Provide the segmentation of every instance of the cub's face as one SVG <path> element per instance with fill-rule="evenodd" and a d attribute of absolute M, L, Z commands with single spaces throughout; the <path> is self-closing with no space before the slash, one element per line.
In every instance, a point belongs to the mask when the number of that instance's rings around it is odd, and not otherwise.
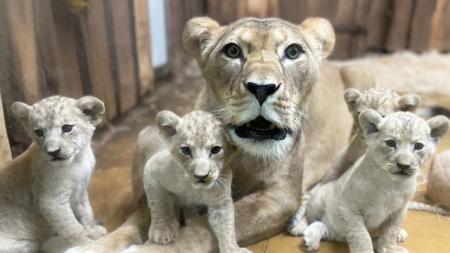
<path fill-rule="evenodd" d="M 360 113 L 368 109 L 372 109 L 378 112 L 380 115 L 385 116 L 391 113 L 398 111 L 413 111 L 419 106 L 420 100 L 420 96 L 413 94 L 407 94 L 400 96 L 392 90 L 384 88 L 372 88 L 364 91 L 360 91 L 354 88 L 350 88 L 345 91 L 344 96 L 346 103 L 356 122 L 358 121 L 358 117 Z"/>
<path fill-rule="evenodd" d="M 157 123 L 161 133 L 165 136 L 172 156 L 175 160 L 184 170 L 184 175 L 191 183 L 195 187 L 201 188 L 222 187 L 224 182 L 220 175 L 224 165 L 225 154 L 229 151 L 227 142 L 225 136 L 225 131 L 222 123 L 214 117 L 211 113 L 200 111 L 194 111 L 181 118 L 169 111 L 163 111 L 157 114 Z"/>
<path fill-rule="evenodd" d="M 221 26 L 209 18 L 195 18 L 188 21 L 183 36 L 184 44 L 188 52 L 197 59 L 208 84 L 209 100 L 213 104 L 209 110 L 214 110 L 228 128 L 229 134 L 237 146 L 251 154 L 268 158 L 281 158 L 291 146 L 297 132 L 301 130 L 305 103 L 317 78 L 320 61 L 330 53 L 334 44 L 334 31 L 327 20 L 316 18 L 307 19 L 302 25 L 295 25 L 279 19 L 263 19 L 251 18 L 243 19 L 227 26 Z"/>
<path fill-rule="evenodd" d="M 438 116 L 426 121 L 413 113 L 407 112 L 397 112 L 390 114 L 383 118 L 375 110 L 367 110 L 360 114 L 359 121 L 365 136 L 369 154 L 377 164 L 381 170 L 390 173 L 394 179 L 402 179 L 410 177 L 417 174 L 424 161 L 430 154 L 434 152 L 436 145 L 448 129 L 449 123 L 448 119 L 443 116 Z"/>
<path fill-rule="evenodd" d="M 20 121 L 29 135 L 40 148 L 43 157 L 49 161 L 57 163 L 69 162 L 90 143 L 95 128 L 101 121 L 101 117 L 105 110 L 103 102 L 94 97 L 86 96 L 76 100 L 70 98 L 58 96 L 53 96 L 44 99 L 30 106 L 20 102 L 15 102 L 12 106 L 12 110 L 17 119 Z"/>

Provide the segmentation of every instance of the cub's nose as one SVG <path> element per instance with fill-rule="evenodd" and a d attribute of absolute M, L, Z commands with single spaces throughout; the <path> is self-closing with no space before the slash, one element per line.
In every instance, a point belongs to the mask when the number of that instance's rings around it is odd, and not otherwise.
<path fill-rule="evenodd" d="M 247 82 L 246 84 L 246 88 L 255 96 L 261 106 L 264 103 L 268 96 L 269 96 L 275 93 L 279 87 L 275 84 L 259 84 L 252 82 Z"/>
<path fill-rule="evenodd" d="M 61 149 L 56 149 L 58 150 L 51 151 L 47 151 L 48 154 L 53 157 L 58 157 L 59 153 L 60 153 Z"/>
<path fill-rule="evenodd" d="M 402 170 L 408 170 L 410 168 L 410 164 L 405 164 L 397 162 L 396 161 L 396 165 Z"/>
<path fill-rule="evenodd" d="M 194 177 L 199 180 L 204 180 L 208 178 L 209 174 L 209 172 L 206 174 L 202 175 L 194 174 Z"/>

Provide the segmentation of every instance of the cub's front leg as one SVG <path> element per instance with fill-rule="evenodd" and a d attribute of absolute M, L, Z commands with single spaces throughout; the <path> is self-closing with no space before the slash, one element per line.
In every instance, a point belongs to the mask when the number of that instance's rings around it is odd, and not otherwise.
<path fill-rule="evenodd" d="M 169 192 L 163 189 L 149 185 L 146 185 L 147 202 L 150 209 L 151 215 L 151 222 L 148 234 L 148 240 L 151 242 L 161 244 L 167 244 L 172 242 L 176 237 L 178 233 L 179 225 L 179 219 L 174 196 Z"/>
<path fill-rule="evenodd" d="M 338 221 L 347 241 L 349 245 L 350 253 L 374 253 L 373 247 L 372 240 L 368 231 L 365 225 L 364 218 L 360 215 L 355 213 L 344 207 L 339 207 L 337 211 L 338 211 Z"/>
<path fill-rule="evenodd" d="M 37 198 L 38 209 L 47 221 L 51 229 L 68 242 L 75 245 L 87 243 L 92 240 L 88 236 L 87 232 L 77 219 L 71 206 L 70 199 L 72 191 L 70 187 L 70 182 L 60 181 L 54 181 L 52 182 L 42 182 L 37 188 L 34 193 Z"/>
<path fill-rule="evenodd" d="M 377 253 L 408 253 L 408 250 L 398 245 L 397 239 L 399 234 L 402 230 L 401 225 L 403 221 L 407 211 L 407 206 L 399 210 L 390 215 L 387 219 L 383 224 L 381 228 L 381 233 L 379 237 L 376 242 L 376 249 Z"/>
<path fill-rule="evenodd" d="M 250 253 L 251 251 L 245 248 L 240 248 L 237 243 L 236 237 L 234 217 L 234 208 L 231 196 L 223 200 L 223 202 L 217 205 L 212 205 L 208 207 L 208 221 L 213 231 L 217 238 L 219 246 L 220 253 Z"/>
<path fill-rule="evenodd" d="M 80 222 L 83 226 L 86 231 L 89 238 L 95 240 L 100 238 L 107 234 L 107 230 L 102 226 L 97 224 L 97 222 L 95 219 L 89 199 L 87 189 L 85 189 L 81 195 L 79 200 L 74 206 L 74 211 L 75 215 Z"/>

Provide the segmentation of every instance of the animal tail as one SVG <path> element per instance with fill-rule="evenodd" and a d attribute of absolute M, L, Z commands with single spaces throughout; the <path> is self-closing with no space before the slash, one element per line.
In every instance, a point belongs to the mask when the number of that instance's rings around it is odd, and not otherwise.
<path fill-rule="evenodd" d="M 445 216 L 450 216 L 450 211 L 438 205 L 431 205 L 420 202 L 412 201 L 410 201 L 408 205 L 408 209 L 411 210 L 415 210 L 429 212 Z"/>

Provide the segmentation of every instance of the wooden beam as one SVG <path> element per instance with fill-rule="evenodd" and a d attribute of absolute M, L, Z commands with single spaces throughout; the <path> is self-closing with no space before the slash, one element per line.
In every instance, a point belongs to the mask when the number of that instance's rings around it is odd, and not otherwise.
<path fill-rule="evenodd" d="M 429 38 L 431 34 L 431 27 L 432 15 L 435 9 L 437 2 L 436 0 L 416 0 L 412 21 L 411 28 L 411 32 L 409 40 L 409 48 L 417 52 L 426 51 L 429 47 Z"/>
<path fill-rule="evenodd" d="M 393 8 L 393 16 L 387 41 L 386 48 L 390 51 L 394 51 L 406 49 L 408 45 L 412 16 L 414 9 L 414 0 L 395 0 Z"/>
<path fill-rule="evenodd" d="M 0 93 L 0 166 L 1 166 L 6 162 L 10 160 L 11 160 L 11 152 L 8 138 L 5 123 L 5 117 L 3 111 L 3 105 L 2 101 L 1 92 Z"/>

